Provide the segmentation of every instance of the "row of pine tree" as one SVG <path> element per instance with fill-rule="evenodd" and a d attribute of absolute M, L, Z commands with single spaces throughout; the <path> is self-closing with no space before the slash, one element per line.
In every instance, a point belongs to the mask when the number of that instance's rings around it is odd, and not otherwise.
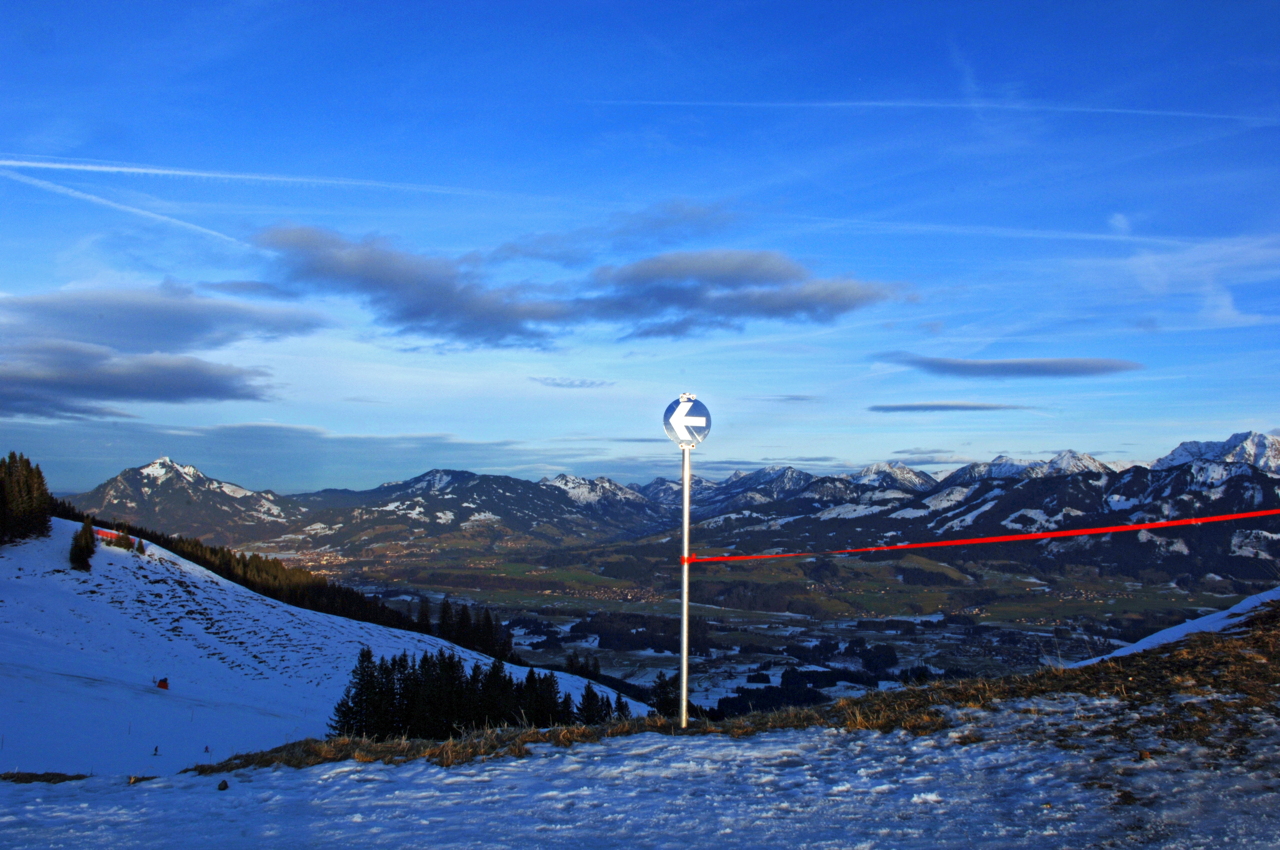
<path fill-rule="evenodd" d="M 50 507 L 51 500 L 42 471 L 38 465 L 34 465 L 23 455 L 12 452 L 6 457 L 0 457 L 0 544 L 36 536 L 44 536 L 50 533 Z"/>
<path fill-rule="evenodd" d="M 453 604 L 447 596 L 441 603 L 437 619 L 432 623 L 431 605 L 428 599 L 422 597 L 416 620 L 418 628 L 423 633 L 433 635 L 463 647 L 477 651 L 502 661 L 515 660 L 511 633 L 499 619 L 495 618 L 488 607 L 471 607 L 461 604 Z"/>
<path fill-rule="evenodd" d="M 433 654 L 427 651 L 415 662 L 407 653 L 374 661 L 371 649 L 363 647 L 347 686 L 328 726 L 332 734 L 377 739 L 399 738 L 444 739 L 471 729 L 505 726 L 551 726 L 578 723 L 593 724 L 631 717 L 630 707 L 620 694 L 613 703 L 588 683 L 577 705 L 569 693 L 561 693 L 555 674 L 530 669 L 522 681 L 514 680 L 501 660 L 494 660 L 486 669 L 476 662 L 468 672 L 462 659 L 443 649 Z"/>

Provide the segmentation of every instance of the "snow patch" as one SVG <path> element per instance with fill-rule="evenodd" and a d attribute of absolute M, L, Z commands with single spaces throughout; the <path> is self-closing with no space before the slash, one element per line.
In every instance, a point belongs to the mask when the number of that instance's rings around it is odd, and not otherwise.
<path fill-rule="evenodd" d="M 1269 560 L 1276 560 L 1270 551 L 1270 546 L 1280 539 L 1280 534 L 1272 533 L 1256 529 L 1254 530 L 1237 530 L 1232 535 L 1230 555 Z"/>

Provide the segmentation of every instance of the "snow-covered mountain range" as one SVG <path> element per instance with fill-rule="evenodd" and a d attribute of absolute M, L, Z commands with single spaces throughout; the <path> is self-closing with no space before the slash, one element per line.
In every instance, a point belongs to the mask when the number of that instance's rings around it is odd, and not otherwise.
<path fill-rule="evenodd" d="M 1001 534 L 1179 517 L 1270 505 L 1276 498 L 1276 476 L 1280 474 L 1280 437 L 1247 431 L 1220 442 L 1185 442 L 1150 466 L 1115 468 L 1087 454 L 1066 450 L 1047 460 L 1026 461 L 1003 456 L 959 468 L 941 480 L 899 463 L 878 463 L 846 474 L 819 476 L 785 465 L 732 474 L 720 482 L 694 476 L 692 498 L 695 519 L 713 534 L 702 544 L 760 548 L 795 547 L 805 538 L 831 543 L 830 548 L 965 534 Z M 452 470 L 433 470 L 413 478 L 362 491 L 329 490 L 286 496 L 250 490 L 203 476 L 164 457 L 144 467 L 127 471 L 71 502 L 106 519 L 124 519 L 146 527 L 264 551 L 326 551 L 349 555 L 393 555 L 457 544 L 514 547 L 560 546 L 639 538 L 668 529 L 678 521 L 680 482 L 662 478 L 625 487 L 607 478 L 587 479 L 563 474 L 538 481 Z M 1212 555 L 1238 559 L 1243 574 L 1266 573 L 1280 552 L 1273 523 L 1260 522 L 1212 545 Z M 1141 562 L 1210 555 L 1189 549 L 1210 531 L 1179 536 L 1141 536 Z M 1037 556 L 1113 545 L 1109 540 L 1070 540 L 1023 552 Z"/>
<path fill-rule="evenodd" d="M 70 569 L 67 555 L 76 524 L 54 518 L 51 536 L 0 546 L 0 687 L 4 769 L 155 775 L 310 736 L 322 737 L 362 645 L 372 647 L 375 656 L 449 649 L 470 663 L 490 663 L 488 657 L 427 635 L 396 630 L 298 608 L 260 596 L 152 544 L 145 555 L 100 545 L 88 573 Z M 586 680 L 558 673 L 561 690 L 580 698 Z M 168 689 L 156 687 L 159 679 L 167 679 Z"/>
<path fill-rule="evenodd" d="M 811 498 L 815 493 L 702 523 L 700 546 L 732 547 L 742 552 L 839 550 L 893 544 L 1115 526 L 1280 509 L 1280 474 L 1246 463 L 1203 456 L 1185 463 L 1115 470 L 1074 457 L 1069 464 L 1028 465 L 1004 460 L 959 470 L 928 491 L 917 493 L 868 492 L 851 501 L 845 493 L 829 499 Z M 1162 530 L 950 548 L 938 551 L 951 562 L 1008 560 L 1026 563 L 1090 564 L 1134 576 L 1151 569 L 1170 579 L 1186 574 L 1199 578 L 1211 573 L 1242 579 L 1264 581 L 1280 579 L 1280 523 L 1275 516 Z"/>

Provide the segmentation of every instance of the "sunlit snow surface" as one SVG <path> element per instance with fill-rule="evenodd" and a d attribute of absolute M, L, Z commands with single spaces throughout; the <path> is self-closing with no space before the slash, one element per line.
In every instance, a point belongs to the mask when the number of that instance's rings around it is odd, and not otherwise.
<path fill-rule="evenodd" d="M 1093 741 L 1074 751 L 1044 741 L 1055 729 L 1112 706 L 1096 700 L 1067 699 L 1025 702 L 995 713 L 975 712 L 953 730 L 917 738 L 905 733 L 786 731 L 737 740 L 715 736 L 673 738 L 652 733 L 563 749 L 539 744 L 531 755 L 444 769 L 420 761 L 396 767 L 348 762 L 303 769 L 262 769 L 202 778 L 184 774 L 129 787 L 123 777 L 101 777 L 53 786 L 0 784 L 0 847 L 66 846 L 71 847 L 626 847 L 1035 848 L 1276 846 L 1280 831 L 1279 735 L 1273 726 L 1249 743 L 1255 757 L 1228 761 L 1193 744 L 1167 746 L 1154 759 L 1140 760 L 1132 744 Z M 958 737 L 966 733 L 984 740 L 966 745 Z M 215 790 L 224 777 L 231 788 Z"/>

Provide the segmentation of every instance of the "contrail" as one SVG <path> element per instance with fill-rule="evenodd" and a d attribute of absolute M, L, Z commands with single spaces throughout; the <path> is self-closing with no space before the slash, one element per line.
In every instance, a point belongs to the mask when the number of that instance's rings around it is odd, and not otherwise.
<path fill-rule="evenodd" d="M 146 210 L 118 203 L 101 197 L 63 186 L 16 173 L 5 169 L 0 169 L 0 176 L 55 193 L 82 200 L 180 227 L 195 232 L 230 242 L 243 247 L 248 247 L 241 241 L 222 233 L 181 220 Z"/>
<path fill-rule="evenodd" d="M 1033 229 L 978 225 L 964 225 L 882 221 L 811 216 L 796 216 L 800 219 L 819 222 L 832 226 L 841 225 L 864 232 L 879 233 L 935 233 L 1017 239 L 1072 240 L 1147 244 L 1168 247 L 1185 247 L 1194 243 L 1185 239 L 1154 237 L 1125 234 Z"/>
<path fill-rule="evenodd" d="M 418 184 L 343 178 L 331 178 L 199 170 L 138 165 L 78 163 L 19 159 L 0 159 L 0 167 L 157 176 L 186 177 L 298 185 L 318 185 L 389 189 L 394 190 L 483 197 L 511 197 L 510 193 L 493 192 L 427 184 Z"/>
<path fill-rule="evenodd" d="M 1257 116 L 1193 111 L 1021 103 L 997 101 L 859 100 L 836 101 L 679 101 L 645 100 L 606 100 L 590 102 L 599 105 L 630 106 L 653 106 L 794 109 L 816 108 L 917 109 L 962 110 L 984 109 L 1001 111 L 1123 115 L 1241 121 L 1268 124 L 1280 123 L 1280 119 L 1275 116 Z"/>

